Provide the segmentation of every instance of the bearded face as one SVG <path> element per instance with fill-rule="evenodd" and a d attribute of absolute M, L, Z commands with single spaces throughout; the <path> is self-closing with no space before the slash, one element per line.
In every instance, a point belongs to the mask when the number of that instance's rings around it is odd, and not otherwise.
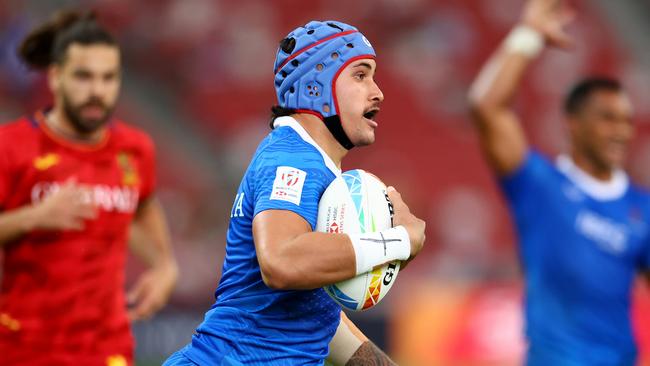
<path fill-rule="evenodd" d="M 110 118 L 115 107 L 120 87 L 120 57 L 118 48 L 112 45 L 98 44 L 84 45 L 75 43 L 68 48 L 65 58 L 61 64 L 54 66 L 54 71 L 51 76 L 50 84 L 55 97 L 56 107 L 61 108 L 72 128 L 82 135 L 93 133 L 105 125 Z"/>

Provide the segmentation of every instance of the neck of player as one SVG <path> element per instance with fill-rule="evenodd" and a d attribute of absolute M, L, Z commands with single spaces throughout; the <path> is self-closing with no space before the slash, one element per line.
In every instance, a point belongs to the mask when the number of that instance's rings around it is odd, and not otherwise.
<path fill-rule="evenodd" d="M 106 132 L 106 127 L 103 126 L 91 132 L 80 131 L 74 127 L 74 125 L 67 117 L 65 112 L 62 107 L 55 106 L 45 117 L 45 122 L 50 129 L 60 137 L 64 139 L 79 143 L 88 144 L 96 144 L 104 139 Z"/>
<path fill-rule="evenodd" d="M 583 171 L 591 176 L 596 179 L 605 182 L 612 180 L 614 169 L 612 168 L 598 163 L 584 154 L 582 154 L 575 149 L 571 152 L 571 157 L 575 165 Z"/>
<path fill-rule="evenodd" d="M 324 122 L 319 118 L 311 114 L 300 113 L 292 115 L 311 137 L 332 160 L 336 164 L 339 169 L 341 169 L 341 161 L 348 151 L 338 142 L 327 128 Z"/>

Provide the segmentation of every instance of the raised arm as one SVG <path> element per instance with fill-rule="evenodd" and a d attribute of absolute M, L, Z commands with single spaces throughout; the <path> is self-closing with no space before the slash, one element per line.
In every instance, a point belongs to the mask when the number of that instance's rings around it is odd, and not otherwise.
<path fill-rule="evenodd" d="M 539 53 L 546 43 L 560 47 L 570 47 L 571 41 L 564 31 L 564 27 L 573 17 L 561 0 L 529 0 L 526 4 L 519 24 L 517 24 L 483 67 L 470 88 L 469 99 L 472 117 L 479 133 L 481 145 L 488 162 L 498 175 L 506 175 L 517 169 L 523 162 L 528 147 L 522 126 L 512 107 L 512 102 L 525 71 L 531 62 Z"/>

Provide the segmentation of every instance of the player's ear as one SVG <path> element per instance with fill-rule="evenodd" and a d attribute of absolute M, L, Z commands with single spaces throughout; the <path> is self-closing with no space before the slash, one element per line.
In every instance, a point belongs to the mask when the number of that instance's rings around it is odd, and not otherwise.
<path fill-rule="evenodd" d="M 54 92 L 58 90 L 60 86 L 61 70 L 58 64 L 51 64 L 53 65 L 49 66 L 47 71 L 48 85 L 51 91 Z"/>

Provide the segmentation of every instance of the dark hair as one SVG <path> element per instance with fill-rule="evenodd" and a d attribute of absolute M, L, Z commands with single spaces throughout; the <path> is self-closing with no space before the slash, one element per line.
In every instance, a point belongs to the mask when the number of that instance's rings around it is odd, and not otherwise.
<path fill-rule="evenodd" d="M 606 77 L 590 77 L 585 79 L 584 79 L 573 86 L 566 98 L 564 104 L 564 110 L 566 114 L 572 115 L 578 113 L 584 106 L 591 95 L 595 92 L 601 90 L 616 92 L 622 91 L 622 84 L 617 80 Z"/>
<path fill-rule="evenodd" d="M 284 116 L 288 116 L 296 113 L 296 110 L 294 109 L 282 107 L 278 105 L 276 105 L 271 107 L 271 116 L 269 124 L 272 130 L 273 128 L 273 123 L 276 118 Z"/>
<path fill-rule="evenodd" d="M 56 13 L 51 19 L 33 29 L 25 38 L 18 48 L 19 57 L 30 67 L 36 69 L 44 69 L 54 63 L 61 64 L 64 60 L 68 48 L 71 44 L 78 43 L 85 45 L 97 44 L 97 43 L 116 46 L 117 44 L 111 34 L 97 22 L 95 13 L 91 12 L 62 11 Z"/>

